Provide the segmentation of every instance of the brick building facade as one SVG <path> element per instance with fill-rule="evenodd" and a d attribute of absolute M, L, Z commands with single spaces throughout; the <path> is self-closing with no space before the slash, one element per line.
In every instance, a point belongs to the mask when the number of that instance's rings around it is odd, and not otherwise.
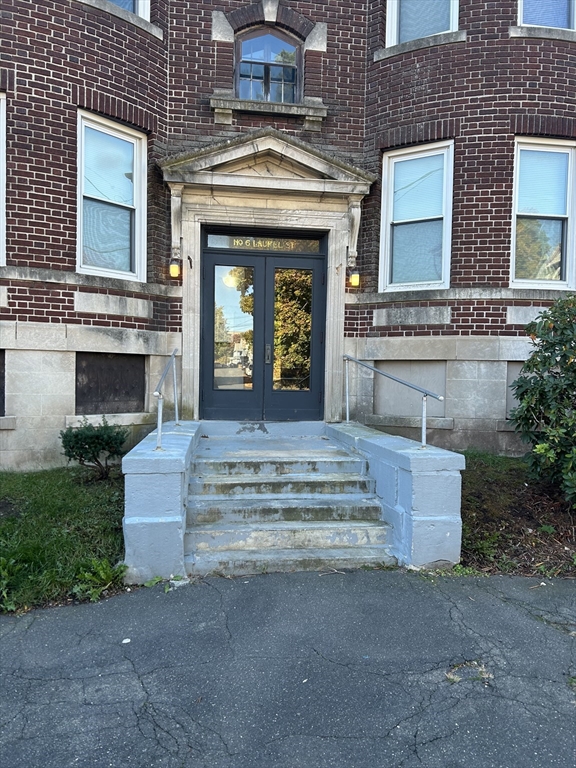
<path fill-rule="evenodd" d="M 0 0 L 1 35 L 0 84 L 0 444 L 5 467 L 36 468 L 60 463 L 59 431 L 84 416 L 132 425 L 135 439 L 155 422 L 153 389 L 169 354 L 177 348 L 186 417 L 277 418 L 253 398 L 266 398 L 266 346 L 279 354 L 268 303 L 267 270 L 308 276 L 307 258 L 314 256 L 322 273 L 312 330 L 321 340 L 313 358 L 319 406 L 314 417 L 338 422 L 342 415 L 344 352 L 446 396 L 430 405 L 431 442 L 456 449 L 474 444 L 505 451 L 517 447 L 506 415 L 512 403 L 508 388 L 530 348 L 522 326 L 576 283 L 574 186 L 576 153 L 574 25 L 568 0 L 541 4 L 531 0 L 381 0 L 320 2 L 289 0 L 199 2 L 175 0 Z M 418 434 L 419 398 L 366 370 L 352 368 L 352 416 L 365 423 L 410 436 Z M 254 296 L 262 267 L 262 335 L 258 311 L 244 313 L 236 331 L 228 320 L 226 340 L 218 342 L 208 266 L 220 265 L 254 271 L 255 283 L 241 297 Z M 286 385 L 288 368 L 268 385 L 272 399 L 280 389 L 313 390 L 311 382 Z M 308 406 L 299 411 L 288 399 L 278 418 L 309 419 Z M 351 289 L 348 278 L 356 266 L 361 286 Z M 221 390 L 211 412 L 207 404 L 212 389 Z M 170 277 L 170 261 L 179 267 L 179 277 Z"/>

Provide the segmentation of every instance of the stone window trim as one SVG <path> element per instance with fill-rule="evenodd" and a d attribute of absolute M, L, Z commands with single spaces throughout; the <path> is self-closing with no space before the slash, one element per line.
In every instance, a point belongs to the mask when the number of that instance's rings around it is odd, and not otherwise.
<path fill-rule="evenodd" d="M 306 94 L 305 73 L 306 55 L 308 51 L 323 53 L 327 51 L 327 23 L 314 23 L 276 0 L 262 0 L 262 2 L 243 7 L 231 13 L 226 14 L 220 11 L 212 11 L 212 40 L 236 51 L 236 42 L 244 34 L 252 30 L 262 29 L 283 31 L 295 37 L 301 45 L 301 54 L 299 70 L 300 83 L 300 99 L 298 103 L 252 101 L 238 98 L 236 94 L 236 71 L 231 70 L 220 82 L 220 87 L 215 87 L 209 101 L 214 114 L 214 123 L 229 125 L 233 123 L 234 113 L 255 113 L 288 117 L 304 117 L 304 130 L 319 131 L 329 111 L 319 96 L 312 96 Z"/>
<path fill-rule="evenodd" d="M 377 49 L 374 53 L 373 60 L 376 62 L 414 51 L 444 45 L 467 42 L 467 34 L 465 30 L 457 30 L 459 31 L 447 32 L 416 39 L 399 44 L 384 48 Z"/>
<path fill-rule="evenodd" d="M 574 256 L 574 246 L 576 238 L 576 193 L 574 189 L 576 176 L 576 141 L 523 136 L 516 138 L 515 147 L 514 187 L 513 200 L 511 250 L 510 288 L 533 289 L 545 291 L 562 291 L 573 290 L 576 286 L 576 260 Z M 564 274 L 563 279 L 538 279 L 516 278 L 516 255 L 517 217 L 527 215 L 519 210 L 520 178 L 520 154 L 522 150 L 565 153 L 568 157 L 568 168 L 566 182 L 566 211 L 565 215 L 542 213 L 539 218 L 563 220 L 562 255 Z"/>
<path fill-rule="evenodd" d="M 130 23 L 136 27 L 152 35 L 160 40 L 164 40 L 164 33 L 162 29 L 150 22 L 150 0 L 137 0 L 138 13 L 133 13 L 122 8 L 110 0 L 76 0 L 78 2 L 106 12 L 122 19 Z"/>
<path fill-rule="evenodd" d="M 509 32 L 510 38 L 545 39 L 550 40 L 576 43 L 576 30 L 563 28 L 545 27 L 522 25 L 509 28 Z"/>
<path fill-rule="evenodd" d="M 0 92 L 0 266 L 5 266 L 6 262 L 6 156 L 7 152 L 6 135 L 6 95 Z"/>
<path fill-rule="evenodd" d="M 322 121 L 326 118 L 328 111 L 320 99 L 309 97 L 304 97 L 301 103 L 296 104 L 242 100 L 234 96 L 233 92 L 225 90 L 215 90 L 210 99 L 210 105 L 214 112 L 215 123 L 226 124 L 233 124 L 233 112 L 258 113 L 262 114 L 304 118 L 304 130 L 317 131 L 321 130 Z"/>
<path fill-rule="evenodd" d="M 146 282 L 147 255 L 146 251 L 147 239 L 146 220 L 147 192 L 147 138 L 145 134 L 94 114 L 78 110 L 78 149 L 77 260 L 77 272 L 80 273 L 120 279 L 126 281 Z M 133 252 L 133 269 L 126 272 L 83 263 L 83 218 L 84 196 L 84 133 L 86 127 L 132 143 L 134 147 L 134 216 L 132 248 Z"/>
<path fill-rule="evenodd" d="M 400 4 L 403 0 L 387 0 L 386 5 L 386 48 L 390 48 L 409 43 L 418 42 L 425 40 L 427 36 L 401 42 L 399 41 L 400 23 Z M 441 35 L 452 33 L 458 31 L 459 15 L 459 0 L 445 0 L 449 5 L 449 28 L 439 32 L 435 32 L 429 37 L 438 37 Z M 417 47 L 427 47 L 424 44 Z"/>
<path fill-rule="evenodd" d="M 454 140 L 448 140 L 395 150 L 385 153 L 383 157 L 379 274 L 379 292 L 384 294 L 402 291 L 419 291 L 450 288 L 451 237 L 452 223 Z M 442 222 L 441 269 L 440 279 L 409 282 L 392 282 L 391 272 L 392 264 L 392 238 L 390 233 L 393 225 L 394 187 L 395 164 L 403 161 L 422 159 L 434 156 L 443 156 L 442 201 L 442 213 L 432 218 Z M 400 220 L 400 224 L 417 224 L 428 220 L 428 217 L 417 218 Z"/>

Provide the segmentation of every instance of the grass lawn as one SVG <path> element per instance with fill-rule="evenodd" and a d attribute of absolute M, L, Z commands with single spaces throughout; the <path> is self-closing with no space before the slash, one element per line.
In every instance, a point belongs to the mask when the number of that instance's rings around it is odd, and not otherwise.
<path fill-rule="evenodd" d="M 81 468 L 62 468 L 34 473 L 0 473 L 0 611 L 16 610 L 74 599 L 98 599 L 103 592 L 115 590 L 121 582 L 123 569 L 114 567 L 123 556 L 122 522 L 123 506 L 123 478 L 118 472 L 107 481 L 90 482 L 91 473 Z"/>
<path fill-rule="evenodd" d="M 116 566 L 124 555 L 121 524 L 123 511 L 123 478 L 117 469 L 107 481 L 89 482 L 90 472 L 80 468 L 63 468 L 35 473 L 0 473 L 0 611 L 11 611 L 77 600 L 95 600 L 122 589 L 123 566 Z M 535 484 L 529 479 L 525 462 L 471 451 L 466 453 L 467 468 L 463 474 L 462 514 L 463 520 L 463 545 L 461 566 L 456 572 L 506 573 L 551 578 L 576 576 L 576 536 L 575 515 L 556 490 Z"/>

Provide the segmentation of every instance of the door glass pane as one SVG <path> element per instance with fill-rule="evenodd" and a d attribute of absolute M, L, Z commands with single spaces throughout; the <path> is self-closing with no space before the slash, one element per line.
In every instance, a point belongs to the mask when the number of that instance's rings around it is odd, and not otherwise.
<path fill-rule="evenodd" d="M 253 385 L 253 349 L 254 267 L 236 267 L 216 265 L 214 279 L 214 365 L 213 388 L 217 390 L 251 390 Z"/>
<path fill-rule="evenodd" d="M 274 333 L 273 356 L 273 390 L 310 390 L 311 332 L 312 328 L 312 270 L 277 268 L 274 275 Z"/>
<path fill-rule="evenodd" d="M 563 257 L 564 221 L 559 219 L 552 219 L 525 217 L 518 217 L 516 225 L 516 262 L 515 275 L 516 279 L 541 280 L 564 280 Z"/>

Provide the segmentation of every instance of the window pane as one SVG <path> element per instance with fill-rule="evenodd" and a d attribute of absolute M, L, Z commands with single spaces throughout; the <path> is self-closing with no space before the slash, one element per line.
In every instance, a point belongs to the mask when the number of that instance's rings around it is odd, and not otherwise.
<path fill-rule="evenodd" d="M 295 89 L 293 85 L 286 84 L 284 87 L 283 99 L 284 103 L 295 103 Z"/>
<path fill-rule="evenodd" d="M 83 210 L 83 265 L 99 267 L 127 272 L 132 271 L 132 248 L 133 210 L 89 199 L 84 199 Z"/>
<path fill-rule="evenodd" d="M 263 82 L 261 81 L 251 81 L 251 88 L 250 99 L 260 101 L 265 101 Z"/>
<path fill-rule="evenodd" d="M 271 34 L 266 34 L 257 37 L 251 38 L 242 42 L 241 51 L 241 56 L 242 60 L 262 62 L 270 63 L 274 62 L 294 64 L 296 59 L 296 47 Z"/>
<path fill-rule="evenodd" d="M 399 23 L 398 42 L 400 43 L 450 30 L 450 0 L 399 0 Z"/>
<path fill-rule="evenodd" d="M 564 280 L 563 257 L 563 241 L 565 226 L 562 220 L 517 217 L 516 230 L 516 260 L 515 275 L 516 279 L 544 280 Z"/>
<path fill-rule="evenodd" d="M 270 96 L 269 101 L 274 102 L 284 102 L 283 93 L 283 88 L 282 84 L 271 83 L 270 88 Z"/>
<path fill-rule="evenodd" d="M 443 220 L 437 220 L 409 224 L 393 225 L 391 230 L 392 242 L 391 277 L 391 283 L 411 283 L 437 281 L 442 280 L 442 252 Z"/>
<path fill-rule="evenodd" d="M 429 218 L 443 215 L 443 184 L 444 154 L 439 154 L 430 156 L 394 162 L 394 184 L 393 221 L 399 221 Z"/>
<path fill-rule="evenodd" d="M 519 189 L 518 198 L 518 212 L 557 216 L 567 214 L 567 194 L 568 164 L 569 156 L 567 152 L 553 152 L 529 150 L 520 150 L 520 159 Z"/>
<path fill-rule="evenodd" d="M 136 0 L 111 0 L 114 4 L 126 10 L 136 13 Z"/>
<path fill-rule="evenodd" d="M 84 137 L 84 194 L 89 196 L 127 205 L 134 205 L 134 147 L 133 143 L 86 126 Z"/>
<path fill-rule="evenodd" d="M 528 24 L 542 26 L 566 28 L 570 28 L 570 0 L 524 0 L 523 9 L 523 23 Z"/>

